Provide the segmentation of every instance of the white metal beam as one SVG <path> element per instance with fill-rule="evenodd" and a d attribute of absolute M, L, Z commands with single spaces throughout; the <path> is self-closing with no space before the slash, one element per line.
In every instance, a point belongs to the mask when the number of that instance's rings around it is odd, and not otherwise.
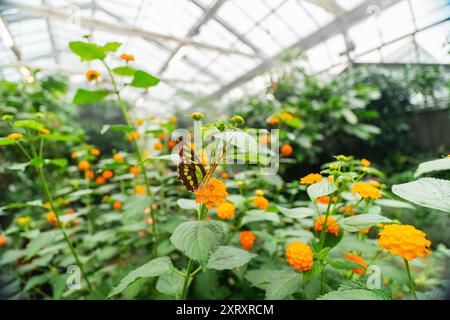
<path fill-rule="evenodd" d="M 169 35 L 161 34 L 127 26 L 119 25 L 86 17 L 81 17 L 80 22 L 84 27 L 101 29 L 113 33 L 128 35 L 138 36 L 145 39 L 176 42 L 182 45 L 186 45 L 219 52 L 223 54 L 247 56 L 245 57 L 255 58 L 255 55 L 232 49 L 225 48 L 191 40 L 192 39 L 181 38 Z M 58 10 L 17 3 L 7 0 L 3 0 L 1 4 L 3 6 L 18 9 L 26 13 L 34 15 L 67 21 L 71 17 L 66 13 Z"/>

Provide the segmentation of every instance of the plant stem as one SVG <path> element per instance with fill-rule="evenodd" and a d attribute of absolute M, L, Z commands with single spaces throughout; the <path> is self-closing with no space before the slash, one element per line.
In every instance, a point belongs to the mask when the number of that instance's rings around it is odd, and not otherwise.
<path fill-rule="evenodd" d="M 120 92 L 111 69 L 102 59 L 103 64 L 107 70 L 111 80 L 114 90 L 116 96 L 118 100 L 123 116 L 128 127 L 133 127 L 129 117 L 127 109 L 125 104 L 121 97 Z M 136 151 L 136 156 L 138 160 L 138 164 L 142 172 L 144 177 L 144 181 L 146 188 L 146 194 L 148 198 L 153 197 L 151 192 L 150 187 L 148 180 L 148 176 L 146 168 L 143 162 L 143 158 L 141 149 L 137 141 L 133 138 L 132 140 Z M 157 229 L 156 228 L 156 220 L 155 215 L 153 210 L 151 210 L 151 216 L 153 221 L 152 226 L 152 231 L 154 243 L 153 248 L 155 255 L 157 255 L 156 236 Z"/>
<path fill-rule="evenodd" d="M 185 300 L 187 296 L 188 291 L 188 287 L 189 281 L 191 277 L 191 272 L 193 265 L 193 259 L 190 258 L 188 264 L 187 270 L 185 275 L 185 279 L 183 285 L 182 292 L 180 298 L 181 300 Z"/>
<path fill-rule="evenodd" d="M 409 268 L 409 263 L 405 258 L 404 260 L 407 272 L 409 283 L 411 290 L 415 299 L 418 300 L 415 289 L 415 286 L 414 281 L 411 275 L 410 266 Z"/>
<path fill-rule="evenodd" d="M 323 246 L 324 245 L 326 229 L 327 229 L 327 223 L 328 217 L 330 213 L 330 209 L 332 200 L 331 194 L 330 196 L 330 200 L 328 204 L 326 212 L 325 217 L 324 223 L 323 223 L 319 238 L 319 246 L 321 250 Z"/>
<path fill-rule="evenodd" d="M 81 273 L 87 284 L 89 291 L 93 290 L 92 286 L 85 273 L 83 265 L 80 260 L 71 242 L 66 233 L 64 225 L 60 219 L 60 217 L 52 196 L 49 190 L 48 184 L 43 171 L 42 167 L 38 166 L 37 169 L 45 194 L 50 204 L 51 208 L 54 213 L 57 220 L 58 225 L 69 248 L 75 260 L 77 265 L 80 269 Z"/>

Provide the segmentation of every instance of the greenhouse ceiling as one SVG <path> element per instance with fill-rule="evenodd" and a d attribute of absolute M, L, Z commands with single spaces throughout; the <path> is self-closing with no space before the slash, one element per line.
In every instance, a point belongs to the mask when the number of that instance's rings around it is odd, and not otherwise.
<path fill-rule="evenodd" d="M 120 51 L 134 54 L 138 66 L 160 77 L 162 82 L 156 87 L 138 94 L 128 93 L 138 106 L 165 106 L 170 105 L 187 108 L 193 103 L 186 95 L 216 98 L 230 97 L 260 85 L 265 79 L 259 76 L 271 67 L 286 50 L 297 48 L 306 53 L 305 65 L 309 72 L 320 75 L 332 75 L 340 72 L 353 63 L 421 63 L 448 64 L 448 38 L 450 7 L 447 0 L 197 0 L 143 0 L 135 1 L 113 0 L 0 0 L 0 29 L 2 41 L 0 48 L 0 71 L 6 79 L 27 76 L 29 68 L 40 68 L 47 72 L 61 71 L 70 75 L 73 83 L 83 83 L 86 67 L 68 49 L 67 43 L 89 33 L 96 42 L 121 41 L 123 45 Z"/>

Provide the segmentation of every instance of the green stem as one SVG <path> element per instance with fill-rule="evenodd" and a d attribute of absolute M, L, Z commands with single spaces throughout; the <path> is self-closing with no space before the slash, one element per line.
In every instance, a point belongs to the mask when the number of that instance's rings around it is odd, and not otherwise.
<path fill-rule="evenodd" d="M 324 244 L 327 225 L 328 217 L 330 213 L 330 209 L 332 200 L 332 196 L 330 194 L 330 200 L 328 204 L 326 212 L 325 217 L 324 223 L 323 223 L 319 238 L 319 246 L 321 250 Z"/>
<path fill-rule="evenodd" d="M 409 263 L 405 258 L 404 260 L 407 272 L 409 283 L 411 290 L 415 299 L 418 300 L 415 289 L 415 286 L 414 281 L 411 275 L 410 266 L 409 268 Z"/>
<path fill-rule="evenodd" d="M 50 204 L 51 208 L 54 213 L 57 220 L 58 225 L 63 235 L 64 239 L 68 246 L 70 251 L 74 258 L 78 267 L 79 267 L 83 277 L 87 284 L 89 291 L 93 290 L 92 286 L 85 273 L 83 265 L 80 260 L 71 242 L 66 233 L 64 225 L 60 219 L 60 217 L 52 196 L 49 190 L 48 184 L 43 171 L 41 167 L 36 167 L 46 196 Z"/>
<path fill-rule="evenodd" d="M 109 66 L 103 61 L 102 61 L 110 76 L 114 91 L 119 103 L 123 116 L 128 127 L 133 127 L 130 119 L 128 113 L 126 106 L 120 95 L 120 91 L 115 80 L 113 73 Z M 142 172 L 144 177 L 144 181 L 146 188 L 146 193 L 147 197 L 151 198 L 152 196 L 148 180 L 148 176 L 146 168 L 143 162 L 143 158 L 141 149 L 139 145 L 136 140 L 137 139 L 132 139 L 136 151 L 136 155 L 138 160 L 138 164 Z M 156 218 L 153 210 L 151 210 L 151 216 L 153 221 L 152 225 L 152 229 L 153 241 L 154 245 L 152 246 L 155 254 L 157 257 L 156 234 Z"/>
<path fill-rule="evenodd" d="M 188 264 L 187 270 L 185 275 L 185 279 L 184 281 L 182 290 L 180 298 L 181 300 L 185 300 L 187 296 L 188 291 L 188 287 L 189 281 L 191 277 L 191 272 L 193 265 L 193 259 L 190 258 Z"/>

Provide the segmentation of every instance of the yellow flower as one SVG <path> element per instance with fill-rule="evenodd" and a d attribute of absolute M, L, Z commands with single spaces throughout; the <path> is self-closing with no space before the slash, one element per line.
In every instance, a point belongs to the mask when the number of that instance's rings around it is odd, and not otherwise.
<path fill-rule="evenodd" d="M 168 120 L 170 123 L 176 123 L 177 122 L 177 118 L 175 117 L 169 117 Z"/>
<path fill-rule="evenodd" d="M 138 118 L 140 119 L 136 119 L 135 122 L 136 126 L 140 126 L 144 124 L 144 119 Z"/>
<path fill-rule="evenodd" d="M 99 149 L 95 148 L 94 148 L 90 150 L 90 154 L 95 156 L 99 156 L 101 152 L 100 151 Z"/>
<path fill-rule="evenodd" d="M 164 146 L 163 145 L 160 141 L 156 141 L 153 145 L 154 149 L 157 150 L 162 150 Z"/>
<path fill-rule="evenodd" d="M 269 202 L 266 198 L 262 196 L 259 196 L 253 199 L 253 204 L 260 209 L 263 210 L 267 209 L 268 205 L 269 207 Z"/>
<path fill-rule="evenodd" d="M 21 217 L 17 219 L 17 223 L 20 225 L 22 225 L 26 224 L 31 221 L 31 218 L 28 216 L 24 216 L 26 217 Z"/>
<path fill-rule="evenodd" d="M 217 216 L 222 220 L 228 220 L 234 217 L 235 215 L 236 208 L 235 207 L 232 203 L 227 201 L 220 204 L 217 208 Z"/>
<path fill-rule="evenodd" d="M 133 131 L 133 132 L 127 135 L 127 139 L 130 141 L 136 140 L 140 139 L 141 136 L 139 132 L 137 131 Z"/>
<path fill-rule="evenodd" d="M 121 163 L 125 162 L 124 161 L 124 156 L 121 154 L 116 153 L 113 157 L 114 161 Z"/>
<path fill-rule="evenodd" d="M 240 239 L 241 245 L 243 249 L 248 250 L 252 249 L 253 246 L 256 239 L 256 238 L 255 234 L 251 231 L 244 231 L 240 232 Z"/>
<path fill-rule="evenodd" d="M 78 153 L 74 151 L 74 152 L 71 153 L 71 158 L 74 159 L 78 157 Z"/>
<path fill-rule="evenodd" d="M 379 233 L 380 237 L 378 241 L 379 247 L 387 249 L 390 253 L 401 257 L 409 261 L 417 257 L 423 258 L 425 254 L 429 254 L 432 252 L 428 249 L 432 243 L 426 239 L 426 234 L 423 232 L 410 225 L 390 224 L 392 225 L 386 225 L 383 230 Z"/>
<path fill-rule="evenodd" d="M 129 168 L 129 172 L 133 174 L 138 175 L 140 171 L 138 167 L 134 166 L 132 166 Z"/>
<path fill-rule="evenodd" d="M 78 163 L 78 168 L 83 171 L 88 170 L 90 167 L 90 163 L 88 161 L 84 160 Z"/>
<path fill-rule="evenodd" d="M 293 267 L 298 271 L 306 271 L 312 269 L 313 261 L 313 253 L 310 246 L 303 242 L 291 242 L 286 249 L 286 258 L 289 265 Z"/>
<path fill-rule="evenodd" d="M 134 55 L 130 54 L 128 54 L 122 53 L 120 56 L 120 58 L 128 62 L 129 61 L 133 61 L 135 60 Z"/>
<path fill-rule="evenodd" d="M 270 125 L 274 125 L 279 123 L 280 121 L 281 120 L 277 117 L 270 117 L 268 120 L 268 122 Z"/>
<path fill-rule="evenodd" d="M 256 189 L 258 190 L 255 190 L 255 195 L 258 197 L 263 197 L 264 195 L 264 191 L 260 189 Z"/>
<path fill-rule="evenodd" d="M 100 73 L 96 70 L 88 70 L 85 75 L 87 80 L 89 82 L 98 80 L 100 77 Z"/>
<path fill-rule="evenodd" d="M 351 191 L 353 194 L 357 193 L 362 197 L 366 199 L 369 198 L 375 199 L 379 199 L 381 196 L 381 191 L 371 184 L 366 182 L 357 182 L 352 185 Z"/>
<path fill-rule="evenodd" d="M 134 189 L 135 193 L 138 194 L 142 195 L 145 194 L 145 190 L 143 186 L 139 185 L 136 185 Z"/>
<path fill-rule="evenodd" d="M 293 117 L 290 113 L 284 112 L 286 113 L 282 113 L 280 117 L 282 119 L 286 121 L 290 121 L 294 118 Z"/>
<path fill-rule="evenodd" d="M 43 134 L 48 134 L 51 132 L 49 130 L 44 128 L 44 129 L 39 130 L 40 133 Z"/>
<path fill-rule="evenodd" d="M 327 228 L 326 228 L 325 232 L 327 233 L 331 233 L 338 237 L 339 233 L 339 226 L 335 218 L 331 217 L 333 216 L 328 216 L 326 223 Z M 316 220 L 314 228 L 317 231 L 321 231 L 325 222 L 325 215 L 322 215 Z"/>
<path fill-rule="evenodd" d="M 316 174 L 312 173 L 301 178 L 300 181 L 301 184 L 312 184 L 322 182 L 323 178 L 322 177 L 320 174 Z"/>
<path fill-rule="evenodd" d="M 56 216 L 54 212 L 50 212 L 46 215 L 46 219 L 48 223 L 56 223 L 57 221 L 57 220 Z"/>
<path fill-rule="evenodd" d="M 367 265 L 362 257 L 356 254 L 348 253 L 345 258 L 348 260 L 358 263 L 363 268 L 354 268 L 353 267 L 352 272 L 358 274 L 363 274 L 366 272 L 367 266 Z"/>
<path fill-rule="evenodd" d="M 20 133 L 12 133 L 8 135 L 8 137 L 9 139 L 18 140 L 23 138 L 23 135 Z"/>
<path fill-rule="evenodd" d="M 225 184 L 221 181 L 215 178 L 212 178 L 207 185 L 200 189 L 195 192 L 196 198 L 196 203 L 203 203 L 209 210 L 213 207 L 217 206 L 226 201 L 225 198 L 228 195 Z"/>
<path fill-rule="evenodd" d="M 371 162 L 369 160 L 365 159 L 361 159 L 360 162 L 361 165 L 367 167 L 371 166 Z"/>

